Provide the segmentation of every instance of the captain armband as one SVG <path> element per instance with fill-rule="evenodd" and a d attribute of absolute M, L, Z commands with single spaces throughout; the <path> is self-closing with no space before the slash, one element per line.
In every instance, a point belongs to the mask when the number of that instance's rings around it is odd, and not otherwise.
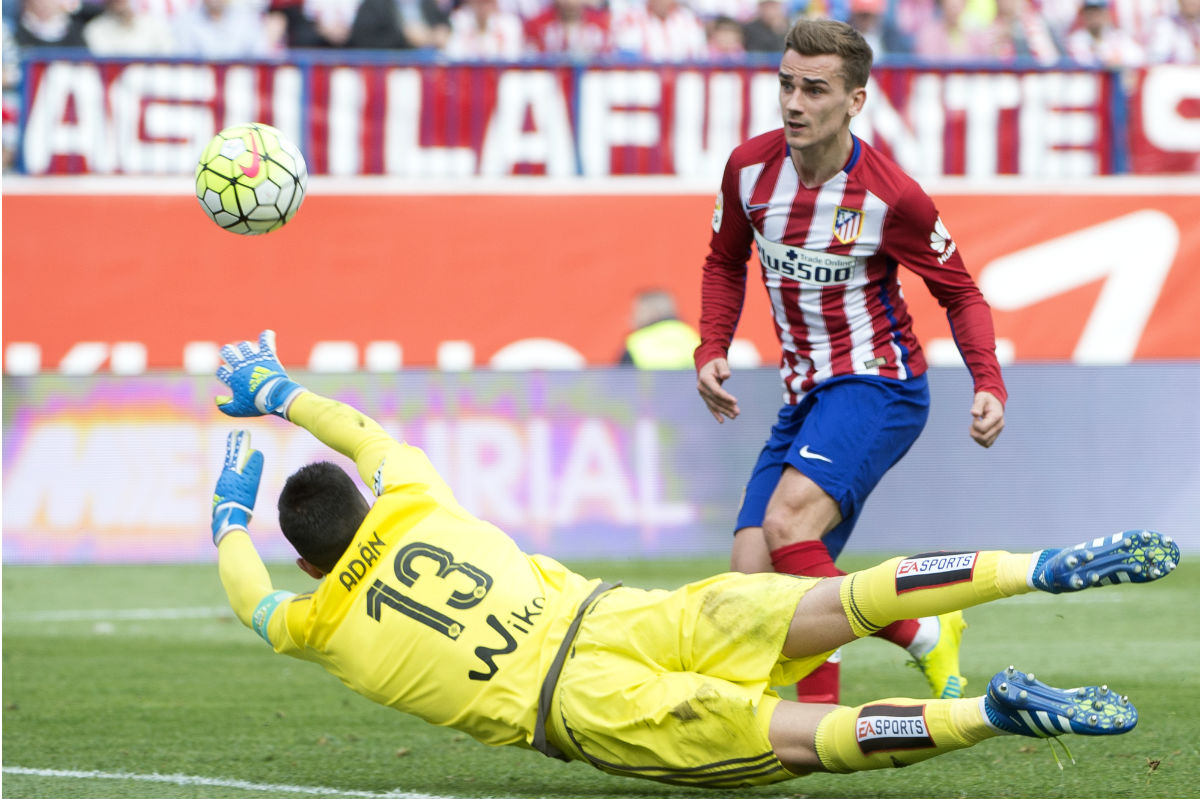
<path fill-rule="evenodd" d="M 268 634 L 268 627 L 271 616 L 280 604 L 296 595 L 292 592 L 279 590 L 272 593 L 263 598 L 257 606 L 252 616 L 252 629 L 269 644 L 271 644 Z"/>

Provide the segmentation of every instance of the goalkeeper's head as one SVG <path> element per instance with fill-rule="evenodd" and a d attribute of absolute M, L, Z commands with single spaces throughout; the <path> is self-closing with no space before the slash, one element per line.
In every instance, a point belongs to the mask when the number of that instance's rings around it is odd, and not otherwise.
<path fill-rule="evenodd" d="M 318 462 L 303 467 L 288 478 L 278 500 L 278 514 L 281 530 L 303 560 L 324 574 L 332 572 L 371 508 L 355 483 L 340 466 L 327 462 Z"/>

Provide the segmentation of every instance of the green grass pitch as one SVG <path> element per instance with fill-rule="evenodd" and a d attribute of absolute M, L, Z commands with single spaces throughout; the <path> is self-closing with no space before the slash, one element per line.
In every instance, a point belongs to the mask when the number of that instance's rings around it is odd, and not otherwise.
<path fill-rule="evenodd" d="M 6 567 L 3 572 L 3 797 L 377 797 L 560 797 L 566 798 L 713 796 L 717 794 L 607 776 L 578 763 L 550 761 L 533 752 L 485 747 L 462 734 L 430 726 L 357 697 L 314 665 L 275 655 L 228 612 L 214 566 Z M 970 610 L 962 659 L 973 694 L 994 672 L 1012 663 L 1057 686 L 1101 682 L 1129 695 L 1142 713 L 1138 729 L 1122 737 L 1067 740 L 1078 762 L 1059 770 L 1045 741 L 1001 738 L 903 770 L 812 776 L 735 795 L 773 797 L 1198 797 L 1200 664 L 1200 570 L 1184 556 L 1184 566 L 1160 584 L 1099 589 L 1069 596 L 1030 595 Z M 867 639 L 844 650 L 843 702 L 855 704 L 885 697 L 923 694 L 924 682 L 899 649 L 881 641 Z M 668 587 L 724 569 L 724 560 L 573 563 L 583 573 L 650 587 Z M 271 569 L 278 586 L 305 591 L 309 580 L 289 564 Z M 843 567 L 858 568 L 877 558 L 845 557 Z"/>

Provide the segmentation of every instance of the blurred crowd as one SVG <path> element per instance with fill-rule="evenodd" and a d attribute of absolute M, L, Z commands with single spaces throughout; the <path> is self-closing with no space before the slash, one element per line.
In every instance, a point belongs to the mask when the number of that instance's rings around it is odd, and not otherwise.
<path fill-rule="evenodd" d="M 893 57 L 979 63 L 1026 62 L 1130 67 L 1152 63 L 1200 63 L 1200 0 L 4 0 L 5 71 L 23 48 L 83 48 L 98 56 L 228 59 L 280 56 L 293 49 L 344 48 L 429 51 L 453 60 L 510 60 L 547 55 L 582 60 L 625 57 L 657 62 L 736 61 L 751 53 L 780 54 L 789 24 L 800 15 L 830 17 L 846 21 L 864 33 L 882 63 Z"/>

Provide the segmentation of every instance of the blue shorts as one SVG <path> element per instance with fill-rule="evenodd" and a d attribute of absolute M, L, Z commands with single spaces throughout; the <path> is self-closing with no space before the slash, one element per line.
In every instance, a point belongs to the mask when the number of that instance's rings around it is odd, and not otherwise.
<path fill-rule="evenodd" d="M 905 455 L 925 427 L 929 411 L 929 390 L 925 375 L 904 381 L 870 377 L 849 377 L 832 379 L 809 392 L 798 405 L 784 405 L 749 479 L 735 528 L 761 527 L 768 502 L 786 465 L 791 465 L 807 476 L 838 502 L 844 520 L 822 538 L 834 560 L 840 554 L 868 496 L 885 473 Z"/>

